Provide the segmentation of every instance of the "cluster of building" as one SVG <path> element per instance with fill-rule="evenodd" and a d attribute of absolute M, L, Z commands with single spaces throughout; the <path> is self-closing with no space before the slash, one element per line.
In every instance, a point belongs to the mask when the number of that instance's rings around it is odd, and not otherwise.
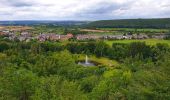
<path fill-rule="evenodd" d="M 7 31 L 0 31 L 0 36 L 5 36 L 5 38 L 7 38 L 11 40 L 27 41 L 33 40 L 37 40 L 43 42 L 48 40 L 52 41 L 63 40 L 67 40 L 71 38 L 73 38 L 73 35 L 71 33 L 65 34 L 67 35 L 63 35 L 52 33 L 41 33 L 38 35 L 36 35 L 32 33 L 26 31 L 20 32 L 22 33 Z"/>
<path fill-rule="evenodd" d="M 36 35 L 30 32 L 26 31 L 19 32 L 4 30 L 0 30 L 0 35 L 2 35 L 11 40 L 16 40 L 16 39 L 20 41 L 26 41 L 35 40 L 35 39 L 42 42 L 45 41 L 49 40 L 52 41 L 64 40 L 68 40 L 72 38 L 74 38 L 78 40 L 95 40 L 99 39 L 114 40 L 131 39 L 146 39 L 150 38 L 163 39 L 167 37 L 168 37 L 168 35 L 160 33 L 161 34 L 155 34 L 151 36 L 149 36 L 145 34 L 130 34 L 114 35 L 104 35 L 88 34 L 80 34 L 73 36 L 73 34 L 69 33 L 65 35 L 58 34 L 52 33 L 41 33 L 38 35 Z"/>
<path fill-rule="evenodd" d="M 128 39 L 148 39 L 149 37 L 147 35 L 143 34 L 137 34 L 139 35 L 135 34 L 129 35 L 127 34 L 123 34 L 125 35 L 109 35 L 102 37 L 105 39 L 113 39 L 117 40 Z"/>
<path fill-rule="evenodd" d="M 36 35 L 36 39 L 42 42 L 48 40 L 52 41 L 63 40 L 68 40 L 74 37 L 73 36 L 71 33 L 66 34 L 68 35 L 63 35 L 52 33 L 48 33 L 50 34 L 41 34 L 37 36 Z"/>
<path fill-rule="evenodd" d="M 147 39 L 152 38 L 159 39 L 163 39 L 167 37 L 168 37 L 170 36 L 165 34 L 159 33 L 161 34 L 156 34 L 149 36 L 145 34 L 134 34 L 128 35 L 130 34 L 115 35 L 96 35 L 92 34 L 82 35 L 76 35 L 76 39 L 79 40 L 88 40 L 93 39 L 94 40 L 98 39 L 111 40 L 118 40 L 129 39 L 127 40 L 134 39 Z"/>
<path fill-rule="evenodd" d="M 76 35 L 75 38 L 78 40 L 93 40 L 102 39 L 102 36 L 93 34 L 78 34 L 80 35 Z"/>

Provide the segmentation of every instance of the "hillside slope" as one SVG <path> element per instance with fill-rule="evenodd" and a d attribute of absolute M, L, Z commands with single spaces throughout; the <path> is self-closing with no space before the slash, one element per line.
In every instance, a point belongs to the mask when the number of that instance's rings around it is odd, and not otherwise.
<path fill-rule="evenodd" d="M 118 28 L 170 28 L 170 18 L 162 18 L 158 19 L 128 19 L 112 20 L 107 20 L 95 21 L 90 23 L 85 26 L 85 27 L 92 28 L 113 28 L 111 27 Z"/>

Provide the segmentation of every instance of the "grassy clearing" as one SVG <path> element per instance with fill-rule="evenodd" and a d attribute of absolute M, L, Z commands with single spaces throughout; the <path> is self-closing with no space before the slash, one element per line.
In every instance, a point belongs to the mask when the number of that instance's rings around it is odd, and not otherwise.
<path fill-rule="evenodd" d="M 89 57 L 88 55 L 89 61 L 90 61 L 99 63 L 99 65 L 103 65 L 111 67 L 115 67 L 120 65 L 119 64 L 117 61 L 108 59 L 109 58 L 100 57 L 100 58 L 90 55 Z M 76 60 L 77 61 L 81 61 L 85 60 L 85 55 L 83 54 L 75 54 L 74 57 Z"/>
<path fill-rule="evenodd" d="M 158 43 L 164 43 L 169 45 L 170 47 L 170 40 L 166 40 L 152 39 L 146 39 L 144 40 L 114 40 L 110 41 L 106 40 L 105 42 L 109 45 L 112 46 L 113 43 L 123 43 L 128 44 L 134 42 L 144 42 L 148 45 L 156 45 Z"/>
<path fill-rule="evenodd" d="M 167 29 L 150 29 L 146 28 L 142 29 L 128 28 L 97 28 L 98 30 L 102 30 L 105 31 L 103 30 L 108 31 L 118 31 L 131 32 L 137 32 L 150 33 L 166 33 L 170 31 Z"/>

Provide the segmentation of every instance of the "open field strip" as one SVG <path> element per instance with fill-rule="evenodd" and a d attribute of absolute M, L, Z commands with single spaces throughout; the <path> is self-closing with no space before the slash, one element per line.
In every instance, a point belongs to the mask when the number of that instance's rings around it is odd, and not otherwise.
<path fill-rule="evenodd" d="M 170 40 L 166 40 L 152 39 L 145 39 L 143 40 L 110 40 L 112 41 L 106 40 L 105 42 L 111 46 L 112 46 L 113 43 L 123 43 L 128 44 L 134 42 L 144 42 L 148 45 L 156 45 L 158 43 L 164 43 L 169 45 L 170 47 Z"/>

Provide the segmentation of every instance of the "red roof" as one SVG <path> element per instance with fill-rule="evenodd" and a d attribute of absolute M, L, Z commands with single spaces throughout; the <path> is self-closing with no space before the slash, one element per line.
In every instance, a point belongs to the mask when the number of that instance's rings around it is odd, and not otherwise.
<path fill-rule="evenodd" d="M 69 33 L 66 35 L 69 37 L 73 37 L 73 34 Z"/>

